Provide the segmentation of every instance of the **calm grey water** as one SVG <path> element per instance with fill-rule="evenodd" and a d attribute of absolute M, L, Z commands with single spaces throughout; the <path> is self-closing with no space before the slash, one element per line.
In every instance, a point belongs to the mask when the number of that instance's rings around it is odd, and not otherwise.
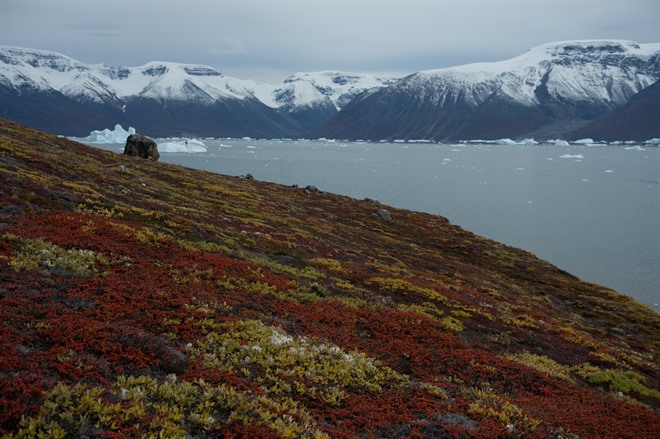
<path fill-rule="evenodd" d="M 232 140 L 204 140 L 209 150 L 205 153 L 160 153 L 162 161 L 229 175 L 252 174 L 256 179 L 290 185 L 316 185 L 320 190 L 347 195 L 360 199 L 368 197 L 393 206 L 442 215 L 466 229 L 501 242 L 528 250 L 585 280 L 611 287 L 660 311 L 660 147 L 526 145 L 447 145 L 420 143 L 365 143 L 313 141 Z M 117 151 L 124 145 L 95 145 Z"/>

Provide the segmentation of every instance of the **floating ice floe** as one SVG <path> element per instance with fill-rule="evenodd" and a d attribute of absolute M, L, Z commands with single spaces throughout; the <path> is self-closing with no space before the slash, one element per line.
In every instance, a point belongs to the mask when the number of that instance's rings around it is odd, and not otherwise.
<path fill-rule="evenodd" d="M 633 146 L 626 147 L 623 149 L 628 150 L 645 151 L 645 149 L 638 145 L 635 145 Z"/>
<path fill-rule="evenodd" d="M 573 142 L 573 143 L 577 144 L 586 145 L 590 145 L 596 143 L 593 139 L 589 138 L 583 138 L 585 139 L 580 139 Z"/>
<path fill-rule="evenodd" d="M 553 144 L 556 146 L 569 146 L 569 144 L 567 141 L 560 139 L 553 139 L 555 140 L 550 140 L 546 143 Z"/>
<path fill-rule="evenodd" d="M 577 154 L 573 155 L 569 154 L 564 154 L 560 156 L 559 157 L 559 158 L 566 159 L 584 159 L 584 156 L 581 154 Z"/>
<path fill-rule="evenodd" d="M 532 138 L 527 138 L 520 140 L 516 141 L 509 138 L 501 138 L 503 139 L 489 140 L 481 140 L 479 139 L 475 140 L 459 141 L 459 143 L 464 144 L 483 144 L 506 145 L 523 145 L 521 146 L 530 145 L 536 145 L 540 144 Z"/>
<path fill-rule="evenodd" d="M 161 152 L 188 153 L 207 152 L 207 148 L 205 144 L 201 141 L 193 139 L 183 140 L 170 142 L 158 143 L 158 151 Z"/>
<path fill-rule="evenodd" d="M 136 129 L 130 126 L 127 132 L 120 124 L 116 124 L 113 130 L 108 129 L 91 131 L 89 136 L 81 139 L 82 141 L 91 143 L 106 144 L 125 143 L 128 136 L 136 133 Z"/>
<path fill-rule="evenodd" d="M 654 145 L 660 145 L 660 138 L 654 138 L 646 141 L 643 143 Z"/>
<path fill-rule="evenodd" d="M 499 139 L 488 143 L 491 143 L 499 145 L 513 145 L 517 144 L 517 142 L 513 140 L 508 138 L 503 138 L 505 139 Z"/>

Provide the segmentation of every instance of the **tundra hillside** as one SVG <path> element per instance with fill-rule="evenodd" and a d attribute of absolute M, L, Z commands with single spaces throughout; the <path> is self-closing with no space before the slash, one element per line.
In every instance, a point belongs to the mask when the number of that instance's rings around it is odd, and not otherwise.
<path fill-rule="evenodd" d="M 320 192 L 209 173 L 95 149 L 0 120 L 0 434 L 4 437 L 421 437 L 660 438 L 659 344 L 660 316 L 648 308 L 607 288 L 583 282 L 529 253 L 471 234 L 441 217 Z"/>

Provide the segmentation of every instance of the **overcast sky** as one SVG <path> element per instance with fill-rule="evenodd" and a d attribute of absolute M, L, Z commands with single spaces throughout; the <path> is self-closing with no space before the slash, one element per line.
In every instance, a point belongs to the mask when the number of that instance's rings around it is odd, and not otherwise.
<path fill-rule="evenodd" d="M 660 43 L 660 0 L 553 0 L 519 0 L 333 1 L 249 1 L 92 0 L 62 1 L 0 0 L 0 44 L 58 51 L 85 63 L 102 63 L 113 66 L 138 66 L 153 60 L 210 65 L 227 75 L 243 79 L 251 78 L 273 83 L 280 82 L 292 73 L 327 70 L 398 75 L 474 62 L 503 60 L 513 57 L 534 46 L 548 42 L 579 39 L 623 39 L 646 43 Z"/>

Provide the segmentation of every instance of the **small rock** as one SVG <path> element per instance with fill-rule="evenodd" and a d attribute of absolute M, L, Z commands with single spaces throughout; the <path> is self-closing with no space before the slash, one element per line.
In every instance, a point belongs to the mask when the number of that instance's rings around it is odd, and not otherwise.
<path fill-rule="evenodd" d="M 380 219 L 385 220 L 383 221 L 391 222 L 392 220 L 391 216 L 388 210 L 382 208 L 378 210 L 377 215 Z"/>
<path fill-rule="evenodd" d="M 127 171 L 127 167 L 124 165 L 120 165 L 117 167 L 117 171 L 121 173 L 126 173 Z"/>
<path fill-rule="evenodd" d="M 17 214 L 25 210 L 24 208 L 16 205 L 7 204 L 0 208 L 0 212 L 11 215 Z"/>
<path fill-rule="evenodd" d="M 250 174 L 249 173 L 247 174 L 243 177 L 245 180 L 252 181 L 254 180 L 254 177 Z"/>
<path fill-rule="evenodd" d="M 319 189 L 316 187 L 312 185 L 309 185 L 305 187 L 305 191 L 308 193 L 317 192 L 319 192 Z"/>

